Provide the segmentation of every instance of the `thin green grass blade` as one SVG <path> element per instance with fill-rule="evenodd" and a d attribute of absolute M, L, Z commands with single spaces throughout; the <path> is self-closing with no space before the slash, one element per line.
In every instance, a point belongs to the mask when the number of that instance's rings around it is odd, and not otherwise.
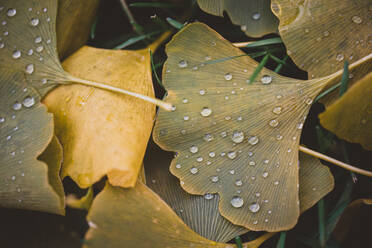
<path fill-rule="evenodd" d="M 153 55 L 150 49 L 150 55 L 151 65 L 153 73 L 154 74 L 157 81 L 159 85 L 163 88 L 164 88 L 164 87 L 160 79 L 157 74 L 153 59 Z"/>
<path fill-rule="evenodd" d="M 167 3 L 151 2 L 141 2 L 137 3 L 132 3 L 128 6 L 132 7 L 136 7 L 157 8 L 171 8 L 180 7 L 180 5 L 178 4 Z"/>
<path fill-rule="evenodd" d="M 282 62 L 281 64 L 280 62 L 276 68 L 275 68 L 274 72 L 279 73 L 281 70 L 283 66 Z M 286 55 L 283 59 L 282 61 L 286 64 L 286 60 L 288 59 L 288 55 Z"/>
<path fill-rule="evenodd" d="M 277 244 L 276 248 L 284 248 L 285 246 L 286 235 L 287 233 L 288 232 L 284 231 L 280 233 L 280 237 Z"/>
<path fill-rule="evenodd" d="M 340 87 L 341 86 L 341 82 L 339 83 L 338 83 L 334 85 L 317 96 L 314 101 L 315 102 L 319 101 L 320 99 L 332 92 L 336 89 Z"/>
<path fill-rule="evenodd" d="M 325 222 L 324 220 L 325 214 L 324 199 L 321 199 L 318 203 L 318 218 L 319 236 L 319 244 L 321 248 L 324 248 L 326 245 L 327 239 L 326 241 L 325 226 Z"/>
<path fill-rule="evenodd" d="M 92 25 L 90 32 L 90 37 L 92 41 L 95 37 L 95 34 L 98 21 L 98 17 L 96 17 Z"/>
<path fill-rule="evenodd" d="M 256 78 L 266 64 L 270 56 L 269 52 L 268 54 L 266 54 L 264 58 L 261 61 L 252 74 L 249 80 L 249 84 L 253 83 Z"/>
<path fill-rule="evenodd" d="M 339 96 L 341 96 L 347 91 L 349 75 L 348 65 L 349 65 L 348 61 L 345 61 L 344 64 L 344 71 L 342 76 L 340 89 L 339 94 Z"/>
<path fill-rule="evenodd" d="M 236 241 L 237 248 L 242 248 L 242 240 L 240 236 L 236 236 L 235 239 L 235 243 Z"/>
<path fill-rule="evenodd" d="M 114 47 L 113 49 L 116 50 L 122 49 L 134 44 L 138 42 L 146 39 L 154 35 L 158 34 L 162 32 L 161 30 L 159 30 L 146 34 L 131 38 L 120 44 Z"/>
<path fill-rule="evenodd" d="M 248 48 L 252 48 L 257 47 L 270 45 L 277 44 L 282 44 L 283 42 L 280 37 L 274 37 L 276 38 L 272 38 L 256 41 L 254 42 L 246 45 L 245 47 Z"/>
<path fill-rule="evenodd" d="M 166 19 L 169 24 L 175 28 L 180 30 L 181 29 L 185 26 L 184 25 L 177 21 L 169 17 L 166 18 Z"/>

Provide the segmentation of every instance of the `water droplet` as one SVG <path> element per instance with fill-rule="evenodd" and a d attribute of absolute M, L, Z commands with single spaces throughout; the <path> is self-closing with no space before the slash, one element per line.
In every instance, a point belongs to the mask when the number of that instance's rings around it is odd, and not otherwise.
<path fill-rule="evenodd" d="M 196 146 L 191 146 L 190 148 L 190 152 L 193 153 L 197 153 L 198 151 L 198 147 Z"/>
<path fill-rule="evenodd" d="M 303 123 L 298 123 L 297 125 L 297 129 L 301 130 L 303 127 Z"/>
<path fill-rule="evenodd" d="M 208 193 L 204 195 L 204 197 L 206 200 L 210 200 L 213 199 L 214 195 L 213 197 L 213 194 Z"/>
<path fill-rule="evenodd" d="M 31 74 L 34 72 L 34 65 L 32 64 L 28 64 L 26 67 L 26 73 Z"/>
<path fill-rule="evenodd" d="M 207 55 L 205 58 L 206 62 L 207 61 L 211 60 L 211 56 Z"/>
<path fill-rule="evenodd" d="M 190 119 L 190 117 L 188 116 L 184 116 L 183 119 L 184 120 L 186 121 Z"/>
<path fill-rule="evenodd" d="M 18 102 L 15 102 L 13 105 L 13 109 L 16 110 L 20 110 L 22 108 L 22 104 Z"/>
<path fill-rule="evenodd" d="M 278 140 L 282 140 L 283 136 L 279 134 L 276 136 L 277 141 Z"/>
<path fill-rule="evenodd" d="M 274 184 L 274 185 L 278 185 L 279 183 L 279 181 L 275 181 Z"/>
<path fill-rule="evenodd" d="M 353 22 L 357 24 L 359 24 L 363 21 L 362 20 L 359 16 L 353 16 L 352 19 Z"/>
<path fill-rule="evenodd" d="M 340 62 L 341 61 L 344 59 L 344 55 L 343 54 L 339 54 L 336 56 L 336 60 Z"/>
<path fill-rule="evenodd" d="M 241 131 L 234 131 L 231 138 L 234 143 L 241 143 L 244 139 L 244 133 Z"/>
<path fill-rule="evenodd" d="M 7 14 L 7 16 L 12 17 L 16 15 L 16 9 L 12 8 L 10 9 L 8 9 Z"/>
<path fill-rule="evenodd" d="M 21 51 L 17 50 L 15 50 L 12 55 L 13 58 L 16 59 L 20 58 L 21 56 Z"/>
<path fill-rule="evenodd" d="M 209 142 L 213 140 L 214 138 L 215 137 L 211 134 L 205 134 L 203 138 L 205 141 Z"/>
<path fill-rule="evenodd" d="M 0 49 L 5 47 L 5 44 L 2 42 L 0 42 Z"/>
<path fill-rule="evenodd" d="M 30 57 L 33 53 L 33 49 L 29 49 L 27 53 Z"/>
<path fill-rule="evenodd" d="M 191 174 L 196 174 L 198 171 L 199 170 L 195 167 L 194 167 L 190 169 Z"/>
<path fill-rule="evenodd" d="M 252 145 L 256 145 L 259 141 L 258 137 L 256 136 L 250 136 L 248 139 L 248 143 Z"/>
<path fill-rule="evenodd" d="M 278 106 L 276 107 L 274 107 L 273 112 L 275 114 L 279 114 L 277 115 L 281 114 L 282 110 L 282 107 Z"/>
<path fill-rule="evenodd" d="M 211 181 L 215 183 L 219 181 L 219 177 L 217 176 L 212 176 L 211 179 Z"/>
<path fill-rule="evenodd" d="M 183 60 L 180 60 L 178 64 L 179 67 L 182 68 L 186 68 L 188 65 L 187 61 Z"/>
<path fill-rule="evenodd" d="M 4 123 L 5 121 L 5 117 L 0 117 L 0 123 Z"/>
<path fill-rule="evenodd" d="M 277 119 L 272 119 L 274 120 L 270 120 L 269 124 L 271 127 L 275 127 L 278 126 L 279 123 Z"/>
<path fill-rule="evenodd" d="M 38 46 L 36 49 L 36 51 L 40 53 L 41 52 L 43 51 L 44 47 L 42 46 Z"/>
<path fill-rule="evenodd" d="M 43 39 L 39 36 L 37 37 L 36 37 L 34 42 L 37 44 L 41 42 L 42 40 Z"/>
<path fill-rule="evenodd" d="M 195 160 L 198 162 L 202 162 L 203 160 L 203 158 L 201 157 L 199 157 Z"/>
<path fill-rule="evenodd" d="M 244 203 L 244 200 L 239 196 L 234 196 L 230 202 L 233 207 L 238 208 L 242 207 Z"/>
<path fill-rule="evenodd" d="M 309 29 L 307 28 L 304 29 L 305 33 L 309 33 Z"/>
<path fill-rule="evenodd" d="M 267 173 L 269 172 L 264 172 L 262 175 L 263 178 L 267 178 L 269 174 Z"/>
<path fill-rule="evenodd" d="M 222 131 L 224 132 L 220 132 L 222 133 L 220 134 L 222 138 L 225 138 L 227 136 L 227 132 L 226 131 Z"/>
<path fill-rule="evenodd" d="M 35 103 L 35 99 L 33 97 L 29 96 L 27 96 L 23 101 L 23 105 L 28 108 L 32 107 Z"/>
<path fill-rule="evenodd" d="M 236 158 L 237 155 L 235 151 L 232 151 L 227 153 L 228 158 L 232 159 Z"/>
<path fill-rule="evenodd" d="M 212 111 L 210 108 L 206 107 L 204 107 L 201 112 L 200 112 L 202 116 L 207 117 L 211 115 Z"/>
<path fill-rule="evenodd" d="M 244 33 L 247 29 L 247 26 L 245 25 L 241 25 L 241 29 Z"/>
<path fill-rule="evenodd" d="M 31 25 L 35 27 L 39 24 L 39 19 L 37 18 L 32 18 L 30 22 Z"/>
<path fill-rule="evenodd" d="M 185 98 L 181 101 L 186 104 L 187 102 L 188 104 L 188 99 L 186 98 Z"/>
<path fill-rule="evenodd" d="M 323 34 L 325 37 L 329 36 L 330 32 L 329 34 L 329 31 L 324 31 Z"/>
<path fill-rule="evenodd" d="M 243 183 L 242 180 L 236 180 L 235 183 L 236 186 L 242 186 Z"/>
<path fill-rule="evenodd" d="M 269 75 L 263 75 L 261 78 L 261 83 L 265 85 L 267 85 L 271 83 L 272 81 L 272 77 Z"/>
<path fill-rule="evenodd" d="M 178 169 L 180 169 L 182 167 L 181 164 L 176 164 L 175 168 L 176 167 Z"/>
<path fill-rule="evenodd" d="M 224 75 L 224 78 L 229 81 L 230 80 L 232 80 L 232 74 L 230 73 L 228 73 Z"/>
<path fill-rule="evenodd" d="M 261 17 L 260 13 L 257 12 L 252 14 L 252 19 L 257 21 L 257 19 L 258 21 Z"/>
<path fill-rule="evenodd" d="M 203 89 L 202 88 L 199 92 L 200 95 L 205 95 L 206 91 Z"/>
<path fill-rule="evenodd" d="M 232 176 L 233 175 L 235 174 L 235 170 L 229 170 L 229 172 Z"/>
<path fill-rule="evenodd" d="M 257 203 L 253 203 L 249 206 L 249 210 L 254 213 L 258 212 L 260 208 L 260 205 Z"/>
<path fill-rule="evenodd" d="M 306 99 L 306 103 L 307 105 L 311 105 L 313 101 L 311 98 L 307 98 L 309 99 Z"/>
<path fill-rule="evenodd" d="M 250 161 L 249 164 L 251 166 L 255 166 L 256 163 L 254 161 Z"/>
<path fill-rule="evenodd" d="M 256 193 L 255 194 L 256 197 L 260 197 L 262 195 L 258 192 Z"/>
<path fill-rule="evenodd" d="M 15 181 L 16 177 L 17 176 L 12 176 L 11 179 L 13 181 Z"/>
<path fill-rule="evenodd" d="M 215 157 L 215 152 L 210 152 L 209 154 L 209 158 L 210 156 L 211 158 Z"/>

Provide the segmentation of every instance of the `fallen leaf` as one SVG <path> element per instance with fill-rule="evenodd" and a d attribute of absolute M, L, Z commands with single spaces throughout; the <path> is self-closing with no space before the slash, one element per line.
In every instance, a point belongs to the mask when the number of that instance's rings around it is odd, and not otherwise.
<path fill-rule="evenodd" d="M 208 193 L 203 196 L 189 194 L 182 189 L 177 178 L 169 173 L 169 161 L 165 161 L 161 164 L 153 164 L 146 167 L 146 173 L 148 180 L 148 186 L 163 199 L 184 222 L 190 228 L 200 235 L 211 240 L 219 242 L 226 242 L 237 236 L 250 231 L 240 226 L 234 225 L 219 214 L 218 207 L 219 198 L 218 194 L 212 194 Z M 301 213 L 310 208 L 333 189 L 334 185 L 333 177 L 328 167 L 321 164 L 319 160 L 301 152 L 300 154 L 300 166 L 299 175 L 300 187 L 299 196 Z M 235 174 L 234 170 L 229 172 Z"/>
<path fill-rule="evenodd" d="M 95 19 L 100 0 L 83 0 L 78 1 L 70 0 L 58 0 L 57 27 L 56 26 L 57 34 L 57 39 L 58 41 L 57 46 L 59 55 L 62 60 L 67 57 L 80 48 L 85 45 L 88 40 L 93 22 Z"/>
<path fill-rule="evenodd" d="M 58 152 L 53 155 L 53 163 L 49 163 L 49 179 L 47 165 L 36 158 L 47 148 L 53 137 L 53 123 L 52 116 L 40 102 L 40 96 L 37 91 L 32 88 L 28 88 L 22 73 L 13 74 L 2 71 L 0 75 L 0 147 L 0 207 L 16 208 L 42 211 L 59 214 L 64 214 L 63 191 L 60 179 L 58 175 L 61 160 Z M 57 146 L 54 141 L 50 146 Z"/>
<path fill-rule="evenodd" d="M 319 115 L 321 125 L 342 139 L 355 143 L 360 143 L 365 149 L 372 150 L 372 103 L 371 99 L 372 93 L 372 72 L 371 72 L 355 84 L 341 97 L 335 102 L 324 112 Z"/>
<path fill-rule="evenodd" d="M 162 199 L 140 182 L 133 188 L 127 189 L 111 186 L 107 184 L 103 191 L 99 193 L 95 199 L 87 217 L 90 228 L 85 236 L 84 247 L 108 247 L 112 248 L 121 247 L 157 248 L 172 247 L 208 247 L 235 248 L 236 244 L 230 244 L 218 243 L 201 237 L 184 224 L 181 220 Z M 268 233 L 253 241 L 244 244 L 243 247 L 248 248 L 257 248 L 266 240 L 275 234 L 273 233 Z"/>
<path fill-rule="evenodd" d="M 89 187 L 86 193 L 83 197 L 79 198 L 78 198 L 74 195 L 73 194 L 67 195 L 66 200 L 66 205 L 71 208 L 86 210 L 88 211 L 91 206 L 93 200 L 94 194 L 93 187 Z"/>
<path fill-rule="evenodd" d="M 288 54 L 300 68 L 308 72 L 309 78 L 323 77 L 343 68 L 344 61 L 354 62 L 370 54 L 371 50 L 371 38 L 370 29 L 372 17 L 371 4 L 370 0 L 351 1 L 347 0 L 335 1 L 306 1 L 272 0 L 272 8 L 274 13 L 279 19 L 279 33 L 287 49 Z M 337 99 L 337 94 L 332 94 L 321 101 L 328 106 Z M 358 80 L 367 73 L 352 73 L 349 85 Z M 359 70 L 365 72 L 369 72 L 372 67 L 370 63 L 366 68 L 360 67 Z"/>
<path fill-rule="evenodd" d="M 123 187 L 133 187 L 138 177 L 146 147 L 153 126 L 155 111 L 155 106 L 151 104 L 135 98 L 118 94 L 81 85 L 66 85 L 55 89 L 45 97 L 44 102 L 55 117 L 55 131 L 64 148 L 64 161 L 62 169 L 62 177 L 69 176 L 82 188 L 88 187 L 100 180 L 103 176 L 107 175 L 111 184 Z M 63 65 L 66 71 L 75 76 L 107 83 L 113 86 L 126 89 L 150 96 L 154 96 L 151 73 L 149 49 L 133 51 L 99 49 L 85 46 L 64 61 Z"/>
<path fill-rule="evenodd" d="M 278 20 L 275 16 L 271 11 L 270 6 L 270 0 L 224 0 L 198 0 L 199 7 L 204 11 L 211 14 L 223 17 L 223 13 L 225 10 L 228 14 L 233 24 L 240 25 L 242 31 L 246 33 L 247 36 L 256 37 L 260 37 L 267 34 L 272 33 L 276 33 L 278 30 Z"/>
<path fill-rule="evenodd" d="M 178 154 L 171 164 L 170 171 L 181 180 L 183 189 L 192 194 L 218 193 L 220 197 L 219 210 L 222 215 L 236 225 L 240 225 L 252 230 L 278 231 L 292 228 L 296 224 L 299 214 L 298 181 L 298 154 L 299 140 L 303 124 L 313 99 L 326 84 L 338 80 L 342 74 L 342 70 L 328 77 L 306 81 L 283 77 L 265 68 L 260 72 L 255 82 L 246 83 L 258 64 L 205 25 L 198 23 L 189 25 L 176 34 L 166 48 L 168 58 L 164 67 L 163 83 L 168 92 L 167 100 L 175 105 L 174 111 L 170 112 L 159 111 L 153 135 L 154 139 L 163 149 L 174 151 Z M 351 67 L 371 59 L 370 55 Z M 230 175 L 229 170 L 235 170 L 235 175 Z"/>

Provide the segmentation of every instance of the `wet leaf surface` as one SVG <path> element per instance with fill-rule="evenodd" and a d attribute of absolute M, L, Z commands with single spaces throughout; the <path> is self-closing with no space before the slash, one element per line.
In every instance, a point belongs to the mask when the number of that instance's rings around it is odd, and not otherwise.
<path fill-rule="evenodd" d="M 169 112 L 159 111 L 153 137 L 156 142 L 164 149 L 178 152 L 178 156 L 172 161 L 170 171 L 180 179 L 183 189 L 192 194 L 218 193 L 220 197 L 219 207 L 221 215 L 235 224 L 254 230 L 277 231 L 294 227 L 299 214 L 298 181 L 298 147 L 303 123 L 314 97 L 331 78 L 325 78 L 308 81 L 297 80 L 283 77 L 265 69 L 260 72 L 255 82 L 248 85 L 247 81 L 258 64 L 243 53 L 204 24 L 196 23 L 188 26 L 175 36 L 166 49 L 168 56 L 163 72 L 163 83 L 168 91 L 167 100 L 175 105 L 175 111 Z M 218 63 L 212 63 L 228 56 L 235 58 Z M 340 73 L 331 77 L 340 77 Z M 231 170 L 235 170 L 235 174 L 231 174 Z"/>
<path fill-rule="evenodd" d="M 278 29 L 278 20 L 275 16 L 271 11 L 270 6 L 270 0 L 224 0 L 198 0 L 199 7 L 204 11 L 210 14 L 217 15 L 223 17 L 223 12 L 226 11 L 233 24 L 240 25 L 242 31 L 246 33 L 246 35 L 253 37 L 259 37 L 271 33 L 276 33 Z"/>

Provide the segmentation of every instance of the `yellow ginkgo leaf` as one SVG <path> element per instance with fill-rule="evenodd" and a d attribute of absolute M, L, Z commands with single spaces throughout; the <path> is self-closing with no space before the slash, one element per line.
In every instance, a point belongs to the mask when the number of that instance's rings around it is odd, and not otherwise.
<path fill-rule="evenodd" d="M 270 0 L 198 0 L 197 2 L 202 10 L 206 12 L 214 15 L 223 16 L 223 12 L 226 11 L 228 14 L 232 22 L 237 25 L 240 25 L 241 29 L 249 36 L 254 37 L 258 37 L 262 36 L 266 34 L 273 33 L 277 32 L 278 28 L 278 20 L 275 16 L 271 11 L 270 6 Z"/>
<path fill-rule="evenodd" d="M 372 93 L 372 72 L 371 72 L 354 85 L 340 98 L 336 101 L 324 112 L 319 115 L 321 125 L 335 134 L 340 138 L 344 139 L 350 142 L 359 143 L 366 149 L 372 150 L 372 99 L 371 101 Z"/>
<path fill-rule="evenodd" d="M 224 242 L 243 231 L 241 227 L 232 225 L 228 226 L 226 220 L 222 222 L 222 218 L 218 213 L 215 198 L 206 199 L 202 196 L 192 196 L 182 191 L 177 181 L 168 174 L 164 167 L 151 167 L 151 174 L 148 178 L 152 180 L 159 179 L 155 184 L 149 183 L 170 205 L 176 212 L 178 216 L 171 209 L 161 198 L 140 182 L 132 189 L 124 189 L 110 186 L 108 183 L 105 188 L 95 199 L 87 217 L 90 228 L 86 235 L 85 248 L 106 247 L 112 248 L 121 247 L 155 248 L 174 247 L 218 247 L 231 248 L 237 246 L 230 244 L 217 243 L 199 235 L 193 231 L 201 232 L 209 237 L 214 237 L 220 242 Z M 301 154 L 300 185 L 301 213 L 309 208 L 333 188 L 333 179 L 328 168 L 320 164 L 319 160 L 313 158 L 308 155 Z M 243 244 L 247 248 L 257 248 L 275 233 L 268 233 L 253 241 Z M 189 225 L 192 221 L 199 226 L 193 225 L 194 231 L 184 224 L 179 216 Z"/>
<path fill-rule="evenodd" d="M 60 59 L 63 59 L 70 55 L 81 47 L 87 42 L 94 19 L 96 15 L 100 0 L 82 0 L 78 1 L 70 0 L 58 0 L 58 9 L 56 26 L 57 34 L 57 39 L 58 41 L 57 46 Z"/>
<path fill-rule="evenodd" d="M 308 71 L 310 78 L 325 76 L 343 68 L 344 61 L 354 62 L 368 55 L 371 51 L 371 38 L 370 29 L 372 17 L 371 4 L 371 0 L 348 1 L 350 0 L 330 1 L 325 0 L 315 1 L 272 0 L 272 11 L 276 14 L 280 21 L 279 30 L 282 39 L 288 50 L 288 54 L 300 68 Z"/>
<path fill-rule="evenodd" d="M 313 99 L 326 84 L 341 78 L 342 70 L 325 78 L 304 81 L 284 77 L 264 68 L 258 75 L 258 80 L 252 82 L 248 81 L 258 64 L 211 29 L 199 22 L 189 25 L 176 34 L 166 48 L 168 58 L 163 69 L 163 83 L 168 92 L 167 100 L 175 105 L 172 112 L 159 111 L 153 135 L 155 141 L 164 149 L 179 152 L 170 167 L 171 172 L 181 180 L 182 187 L 189 193 L 203 195 L 207 193 L 218 193 L 220 197 L 219 207 L 221 215 L 235 224 L 254 230 L 278 231 L 291 228 L 296 224 L 300 211 L 298 193 L 298 156 L 299 140 L 304 121 Z M 351 65 L 351 70 L 361 63 L 370 60 L 371 55 Z M 232 176 L 231 169 L 236 172 Z"/>
<path fill-rule="evenodd" d="M 41 159 L 49 163 L 49 169 L 46 164 L 36 158 L 47 148 L 48 144 L 53 139 L 53 122 L 52 115 L 47 113 L 46 108 L 40 102 L 40 97 L 37 91 L 32 88 L 28 88 L 22 73 L 15 74 L 3 72 L 0 75 L 0 179 L 0 207 L 7 207 L 43 211 L 53 213 L 64 214 L 64 201 L 62 185 L 59 177 L 59 173 L 61 158 L 61 151 L 57 141 L 53 141 Z M 48 151 L 55 151 L 53 154 Z"/>
<path fill-rule="evenodd" d="M 193 230 L 200 235 L 211 240 L 219 242 L 226 242 L 237 236 L 250 231 L 240 226 L 234 225 L 219 214 L 218 207 L 219 198 L 218 194 L 212 194 L 208 193 L 203 196 L 187 194 L 181 187 L 177 178 L 170 174 L 168 167 L 170 161 L 168 160 L 158 164 L 152 164 L 146 167 L 146 173 L 148 180 L 148 186 L 163 199 L 184 222 Z M 333 189 L 334 181 L 331 173 L 328 167 L 322 165 L 319 160 L 303 153 L 300 153 L 300 166 L 299 175 L 300 187 L 299 196 L 301 213 L 310 208 Z M 235 174 L 235 171 L 229 172 Z"/>
<path fill-rule="evenodd" d="M 64 161 L 62 171 L 63 177 L 69 176 L 82 188 L 88 187 L 107 175 L 111 184 L 124 187 L 131 187 L 135 185 L 141 166 L 147 143 L 153 126 L 155 111 L 155 106 L 141 100 L 81 85 L 66 85 L 55 89 L 45 97 L 44 102 L 55 117 L 55 131 L 64 148 Z M 150 96 L 154 96 L 151 73 L 149 49 L 134 51 L 107 50 L 88 47 L 84 47 L 64 61 L 63 65 L 66 71 L 75 76 L 108 83 L 116 87 L 129 89 L 135 92 Z"/>

